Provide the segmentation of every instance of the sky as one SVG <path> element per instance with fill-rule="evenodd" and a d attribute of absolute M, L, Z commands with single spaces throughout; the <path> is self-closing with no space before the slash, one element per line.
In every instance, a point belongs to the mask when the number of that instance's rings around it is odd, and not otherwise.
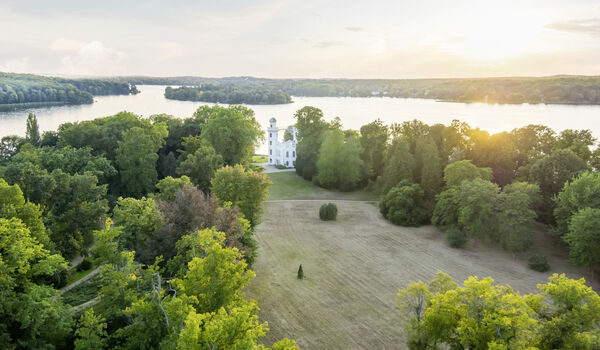
<path fill-rule="evenodd" d="M 560 74 L 600 75 L 600 1 L 576 0 L 503 1 L 439 0 L 403 1 L 399 0 L 341 1 L 288 0 L 276 1 L 248 0 L 193 1 L 189 0 L 118 0 L 89 1 L 83 0 L 0 0 L 0 71 L 54 75 L 85 76 L 141 75 L 162 76 L 190 75 L 207 77 L 250 76 L 273 78 L 414 78 L 512 76 L 540 76 Z"/>

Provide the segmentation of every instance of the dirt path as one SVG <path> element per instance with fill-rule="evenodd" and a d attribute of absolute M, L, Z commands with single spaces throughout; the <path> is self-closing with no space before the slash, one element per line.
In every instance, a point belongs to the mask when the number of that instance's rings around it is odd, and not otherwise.
<path fill-rule="evenodd" d="M 318 207 L 329 201 L 270 201 L 266 203 L 263 221 L 255 230 L 259 248 L 259 257 L 253 268 L 257 275 L 246 292 L 249 297 L 257 300 L 261 308 L 260 319 L 269 322 L 270 331 L 264 341 L 265 345 L 284 337 L 295 338 L 303 349 L 402 349 L 406 347 L 401 324 L 401 316 L 395 305 L 395 298 L 398 290 L 417 280 L 430 281 L 439 269 L 449 274 L 457 281 L 462 282 L 470 275 L 491 276 L 500 284 L 509 284 L 522 293 L 537 292 L 536 284 L 545 283 L 552 272 L 566 272 L 570 278 L 581 277 L 581 270 L 568 265 L 566 261 L 551 261 L 553 271 L 541 273 L 530 270 L 522 260 L 513 260 L 509 254 L 481 244 L 463 249 L 452 249 L 447 246 L 442 234 L 435 227 L 407 228 L 392 225 L 383 219 L 374 205 L 355 201 L 335 201 L 339 208 L 338 220 L 334 222 L 323 222 L 318 219 Z M 296 275 L 299 264 L 303 265 L 305 280 L 297 280 Z"/>
<path fill-rule="evenodd" d="M 60 289 L 60 293 L 61 295 L 74 288 L 88 280 L 94 276 L 99 273 L 100 269 L 100 266 L 99 266 L 88 274 L 82 278 Z"/>

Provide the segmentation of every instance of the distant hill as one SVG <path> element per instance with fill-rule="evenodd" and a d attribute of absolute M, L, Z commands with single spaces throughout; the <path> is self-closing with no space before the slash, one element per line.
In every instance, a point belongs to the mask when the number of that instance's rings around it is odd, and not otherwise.
<path fill-rule="evenodd" d="M 84 104 L 93 102 L 93 96 L 100 95 L 121 95 L 134 94 L 138 92 L 137 87 L 126 82 L 121 82 L 97 79 L 68 79 L 53 77 L 48 77 L 28 74 L 0 73 L 0 105 L 45 104 L 55 105 L 56 104 Z"/>
<path fill-rule="evenodd" d="M 536 103 L 557 104 L 600 104 L 600 76 L 579 76 L 559 75 L 546 77 L 513 77 L 479 78 L 429 79 L 271 79 L 248 77 L 207 78 L 187 76 L 175 77 L 152 77 L 136 76 L 111 78 L 115 81 L 139 84 L 199 86 L 205 84 L 261 85 L 268 88 L 280 90 L 292 96 L 325 97 L 329 96 L 422 98 L 459 102 L 480 102 L 506 104 Z"/>

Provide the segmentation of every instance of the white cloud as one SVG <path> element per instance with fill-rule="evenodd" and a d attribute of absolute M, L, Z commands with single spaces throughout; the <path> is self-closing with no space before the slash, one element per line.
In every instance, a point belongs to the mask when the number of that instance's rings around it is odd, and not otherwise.
<path fill-rule="evenodd" d="M 84 44 L 73 55 L 65 56 L 61 61 L 61 73 L 69 75 L 103 75 L 120 74 L 124 72 L 119 65 L 125 57 L 124 53 L 112 48 L 105 46 L 101 41 L 92 41 Z"/>
<path fill-rule="evenodd" d="M 28 57 L 24 57 L 17 59 L 10 59 L 0 63 L 0 72 L 5 72 L 24 73 L 28 73 L 29 71 L 28 67 L 29 59 Z"/>
<path fill-rule="evenodd" d="M 86 43 L 82 41 L 74 40 L 64 38 L 60 38 L 53 41 L 50 46 L 50 49 L 56 51 L 76 51 L 82 48 Z"/>

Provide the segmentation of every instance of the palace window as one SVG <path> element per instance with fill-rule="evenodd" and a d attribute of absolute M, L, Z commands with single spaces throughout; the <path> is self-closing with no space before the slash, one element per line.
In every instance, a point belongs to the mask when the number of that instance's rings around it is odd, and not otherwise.
<path fill-rule="evenodd" d="M 293 151 L 293 157 L 297 156 L 295 155 L 295 151 Z"/>
<path fill-rule="evenodd" d="M 269 150 L 269 154 L 272 155 L 272 150 Z"/>
<path fill-rule="evenodd" d="M 270 141 L 270 145 L 272 145 L 272 141 Z"/>
<path fill-rule="evenodd" d="M 269 137 L 272 137 L 272 133 L 269 133 Z"/>
<path fill-rule="evenodd" d="M 286 158 L 289 158 L 289 151 L 286 151 Z"/>

